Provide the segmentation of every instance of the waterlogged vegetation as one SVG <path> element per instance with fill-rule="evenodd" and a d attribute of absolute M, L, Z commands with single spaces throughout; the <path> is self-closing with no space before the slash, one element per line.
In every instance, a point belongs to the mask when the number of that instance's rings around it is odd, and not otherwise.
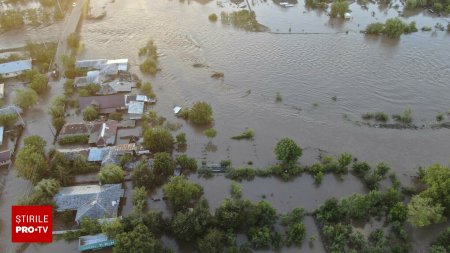
<path fill-rule="evenodd" d="M 236 135 L 230 138 L 236 140 L 249 139 L 253 139 L 254 137 L 254 130 L 250 128 L 246 129 L 245 131 L 238 135 Z"/>
<path fill-rule="evenodd" d="M 265 31 L 266 29 L 263 25 L 259 24 L 257 20 L 256 21 L 256 16 L 255 12 L 246 10 L 242 10 L 238 11 L 229 13 L 225 12 L 221 12 L 221 21 L 222 23 L 227 25 L 231 25 L 237 28 L 252 32 L 258 32 Z"/>
<path fill-rule="evenodd" d="M 145 46 L 139 49 L 139 56 L 141 57 L 145 57 L 145 60 L 139 65 L 141 72 L 149 74 L 154 75 L 158 72 L 157 61 L 158 61 L 157 48 L 153 40 L 149 40 Z"/>
<path fill-rule="evenodd" d="M 416 26 L 416 23 L 413 21 L 408 24 L 407 24 L 400 19 L 398 18 L 392 18 L 387 20 L 385 21 L 387 22 L 383 23 L 379 22 L 370 24 L 366 27 L 365 33 L 367 34 L 371 34 L 375 35 L 384 34 L 389 37 L 392 38 L 398 38 L 403 34 L 417 32 L 418 30 Z"/>

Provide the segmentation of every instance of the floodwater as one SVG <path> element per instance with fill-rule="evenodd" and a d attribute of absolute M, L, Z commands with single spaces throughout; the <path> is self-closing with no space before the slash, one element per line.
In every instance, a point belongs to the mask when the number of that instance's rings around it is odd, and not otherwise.
<path fill-rule="evenodd" d="M 131 70 L 138 74 L 141 60 L 136 53 L 152 37 L 158 47 L 160 72 L 154 77 L 142 76 L 144 81 L 151 81 L 159 100 L 153 109 L 170 121 L 182 123 L 183 127 L 178 132 L 187 132 L 188 145 L 187 154 L 209 163 L 217 163 L 221 160 L 231 159 L 236 167 L 251 162 L 258 167 L 265 167 L 276 162 L 273 150 L 275 143 L 282 137 L 294 138 L 304 149 L 305 156 L 300 159 L 301 163 L 308 164 L 316 160 L 320 150 L 332 155 L 348 152 L 373 164 L 383 161 L 389 163 L 402 182 L 408 185 L 418 166 L 436 163 L 449 164 L 450 137 L 448 129 L 397 130 L 366 127 L 353 124 L 365 112 L 384 111 L 390 114 L 402 112 L 408 105 L 412 109 L 415 125 L 432 124 L 437 113 L 449 111 L 450 44 L 448 32 L 420 32 L 402 36 L 398 41 L 359 33 L 368 23 L 385 20 L 399 15 L 395 9 L 370 3 L 365 10 L 355 2 L 350 5 L 353 18 L 348 21 L 330 19 L 325 12 L 306 9 L 302 0 L 292 8 L 283 8 L 268 1 L 254 1 L 251 7 L 256 13 L 258 21 L 269 28 L 272 33 L 250 33 L 208 21 L 208 14 L 237 8 L 228 6 L 222 9 L 214 1 L 205 4 L 194 1 L 181 2 L 173 0 L 133 1 L 117 0 L 104 7 L 108 15 L 102 20 L 84 22 L 82 31 L 83 49 L 78 59 L 113 58 L 129 58 Z M 350 176 L 342 182 L 331 176 L 326 176 L 321 187 L 315 187 L 310 176 L 305 175 L 290 182 L 282 182 L 274 178 L 260 179 L 242 183 L 244 197 L 257 201 L 264 196 L 281 214 L 299 206 L 311 211 L 329 197 L 347 196 L 354 192 L 364 192 L 361 182 Z M 204 150 L 209 140 L 183 120 L 175 118 L 172 111 L 173 106 L 190 106 L 198 100 L 208 101 L 213 107 L 217 137 L 210 142 L 218 148 L 215 152 Z M 202 185 L 212 210 L 228 195 L 230 181 L 221 176 L 207 180 L 194 177 L 190 179 Z M 31 186 L 11 173 L 6 176 L 6 187 L 1 198 L 0 209 L 10 218 L 8 207 L 29 190 Z M 37 122 L 27 128 L 28 133 L 43 133 L 48 142 L 53 138 L 45 122 L 49 120 L 45 108 L 31 112 L 30 122 Z M 77 252 L 77 243 L 59 241 L 49 245 L 31 245 L 24 252 Z M 423 12 L 415 13 L 405 12 L 407 22 L 415 20 L 419 28 L 425 25 L 432 26 L 438 22 L 446 25 L 446 19 Z M 230 140 L 231 136 L 238 134 L 248 127 L 255 129 L 255 139 L 251 141 Z M 413 231 L 415 251 L 420 252 L 434 237 L 420 238 L 421 232 Z M 319 242 L 311 249 L 306 241 L 301 252 L 324 252 Z M 2 242 L 9 242 L 9 221 L 3 221 Z M 149 208 L 167 211 L 164 202 L 149 201 Z M 306 220 L 308 236 L 318 232 L 311 220 Z M 174 241 L 163 237 L 165 243 L 178 251 L 190 251 L 182 247 L 177 248 Z M 214 71 L 225 72 L 223 81 L 210 78 Z M 433 227 L 429 235 L 437 235 L 443 227 Z M 277 104 L 274 97 L 279 91 L 284 100 Z M 124 214 L 131 210 L 129 198 L 124 207 Z M 194 63 L 205 64 L 206 68 L 193 68 Z M 152 197 L 162 196 L 162 191 L 158 189 Z M 122 135 L 130 135 L 134 130 L 125 130 Z"/>

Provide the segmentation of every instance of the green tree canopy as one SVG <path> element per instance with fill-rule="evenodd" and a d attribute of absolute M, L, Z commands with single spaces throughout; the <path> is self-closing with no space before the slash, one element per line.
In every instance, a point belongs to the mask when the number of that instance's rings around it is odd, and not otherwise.
<path fill-rule="evenodd" d="M 119 166 L 112 164 L 107 164 L 101 168 L 99 173 L 98 174 L 98 178 L 101 184 L 113 184 L 122 183 L 124 179 L 124 171 Z"/>
<path fill-rule="evenodd" d="M 302 149 L 291 139 L 287 138 L 283 138 L 276 144 L 275 149 L 276 159 L 280 161 L 285 165 L 291 165 L 295 164 L 298 159 L 302 154 Z"/>
<path fill-rule="evenodd" d="M 132 204 L 133 202 L 133 209 L 135 213 L 142 213 L 146 206 L 147 202 L 147 195 L 148 195 L 147 191 L 145 187 L 138 187 L 140 188 L 135 188 L 133 191 Z"/>
<path fill-rule="evenodd" d="M 155 240 L 153 236 L 146 226 L 142 224 L 138 224 L 133 230 L 129 232 L 125 232 L 121 233 L 116 236 L 116 242 L 112 252 L 117 253 L 131 253 L 129 252 L 138 253 L 156 253 L 165 252 L 164 248 L 159 241 Z"/>
<path fill-rule="evenodd" d="M 131 176 L 134 188 L 135 187 L 144 187 L 148 190 L 154 188 L 156 182 L 155 177 L 153 173 L 150 169 L 145 161 L 144 161 L 140 163 L 139 163 L 137 167 L 133 169 Z"/>
<path fill-rule="evenodd" d="M 186 155 L 185 154 L 178 156 L 176 159 L 176 164 L 180 167 L 183 172 L 187 171 L 188 172 L 193 172 L 197 171 L 197 162 L 195 158 L 190 158 Z"/>
<path fill-rule="evenodd" d="M 189 118 L 191 122 L 197 125 L 206 125 L 212 123 L 213 119 L 213 112 L 211 107 L 208 103 L 201 101 L 203 102 L 198 102 L 193 105 L 189 112 Z"/>
<path fill-rule="evenodd" d="M 33 89 L 27 88 L 26 89 L 18 90 L 16 91 L 16 95 L 13 103 L 18 106 L 25 110 L 26 110 L 36 104 L 38 100 L 38 95 Z"/>
<path fill-rule="evenodd" d="M 87 121 L 91 121 L 95 120 L 98 116 L 98 113 L 96 109 L 92 105 L 88 105 L 83 111 L 83 119 Z"/>
<path fill-rule="evenodd" d="M 416 195 L 412 197 L 411 201 L 408 205 L 408 218 L 411 224 L 417 227 L 422 227 L 430 225 L 430 224 L 442 222 L 445 218 L 444 219 L 443 214 L 444 208 L 439 204 L 433 204 L 432 198 L 421 197 L 420 195 Z"/>
<path fill-rule="evenodd" d="M 442 166 L 438 164 L 434 164 L 425 170 L 425 173 L 423 179 L 427 186 L 427 189 L 421 193 L 421 196 L 428 197 L 432 199 L 434 203 L 438 203 L 442 205 L 445 209 L 445 213 L 450 216 L 450 168 Z"/>
<path fill-rule="evenodd" d="M 170 228 L 176 239 L 188 242 L 196 240 L 205 234 L 207 230 L 211 225 L 212 217 L 209 211 L 208 203 L 204 200 L 202 200 L 194 207 L 192 212 L 188 211 L 182 212 L 177 212 L 171 221 Z"/>
<path fill-rule="evenodd" d="M 154 155 L 153 166 L 153 171 L 154 175 L 158 177 L 158 179 L 164 179 L 169 177 L 173 175 L 174 171 L 174 164 L 172 158 L 168 153 L 164 152 L 159 152 L 161 153 L 157 153 Z"/>
<path fill-rule="evenodd" d="M 167 197 L 169 202 L 171 203 L 175 210 L 180 210 L 190 206 L 196 202 L 203 194 L 203 189 L 199 184 L 189 182 L 184 176 L 173 176 L 170 180 L 164 187 L 164 192 Z"/>
<path fill-rule="evenodd" d="M 348 12 L 349 8 L 348 2 L 345 0 L 337 0 L 333 2 L 331 6 L 331 10 L 330 15 L 335 18 L 339 15 L 342 19 L 343 18 L 345 17 L 345 13 Z"/>
<path fill-rule="evenodd" d="M 398 38 L 403 34 L 405 29 L 407 26 L 401 19 L 397 18 L 391 18 L 386 20 L 385 25 L 384 32 L 388 37 L 393 38 Z"/>
<path fill-rule="evenodd" d="M 208 230 L 207 234 L 205 236 L 198 240 L 197 244 L 199 252 L 202 253 L 219 253 L 223 252 L 223 245 L 225 238 L 225 236 L 223 232 L 219 230 L 215 229 L 210 229 L 212 230 Z"/>
<path fill-rule="evenodd" d="M 156 127 L 154 128 L 149 128 L 145 130 L 144 135 L 144 140 L 143 145 L 153 153 L 162 152 L 164 152 L 171 153 L 173 149 L 174 141 L 173 137 L 169 131 L 160 127 Z"/>
<path fill-rule="evenodd" d="M 32 81 L 30 85 L 30 88 L 34 90 L 38 94 L 42 94 L 46 92 L 48 88 L 48 77 L 42 74 L 36 74 L 38 75 L 34 75 Z"/>
<path fill-rule="evenodd" d="M 43 178 L 45 178 L 48 173 L 48 165 L 46 157 L 44 148 L 47 143 L 39 136 L 36 135 L 25 138 L 24 143 L 24 147 L 18 152 L 15 165 L 18 175 L 36 184 Z"/>

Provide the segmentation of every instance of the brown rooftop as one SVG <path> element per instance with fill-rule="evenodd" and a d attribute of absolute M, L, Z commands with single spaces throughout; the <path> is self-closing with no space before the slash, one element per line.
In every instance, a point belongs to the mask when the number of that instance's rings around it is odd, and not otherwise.
<path fill-rule="evenodd" d="M 100 113 L 107 113 L 114 112 L 116 109 L 125 108 L 125 99 L 124 95 L 117 94 L 115 95 L 100 96 L 80 97 L 78 98 L 79 106 L 80 110 L 84 110 L 87 106 L 92 105 L 94 105 L 98 109 Z"/>

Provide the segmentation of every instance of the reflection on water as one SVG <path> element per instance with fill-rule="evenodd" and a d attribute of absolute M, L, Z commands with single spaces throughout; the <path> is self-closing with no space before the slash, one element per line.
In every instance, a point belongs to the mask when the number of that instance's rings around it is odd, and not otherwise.
<path fill-rule="evenodd" d="M 380 37 L 364 36 L 358 32 L 369 23 L 399 16 L 396 10 L 372 4 L 365 9 L 355 3 L 351 4 L 353 20 L 330 20 L 325 12 L 305 9 L 304 2 L 300 0 L 293 8 L 283 8 L 268 1 L 252 1 L 259 22 L 276 32 L 317 33 L 322 34 L 292 34 L 250 33 L 236 30 L 219 22 L 210 24 L 207 17 L 210 13 L 223 11 L 213 1 L 206 3 L 159 0 L 148 1 L 140 0 L 132 1 L 118 0 L 106 6 L 107 16 L 101 21 L 85 21 L 82 32 L 85 47 L 79 58 L 84 59 L 107 58 L 129 58 L 132 71 L 138 72 L 138 50 L 150 38 L 154 39 L 158 49 L 161 72 L 155 77 L 143 76 L 143 80 L 151 80 L 159 100 L 154 109 L 169 120 L 184 125 L 178 132 L 186 132 L 188 143 L 187 154 L 210 163 L 217 163 L 221 160 L 231 159 L 236 167 L 252 161 L 255 166 L 265 167 L 276 162 L 272 151 L 276 141 L 285 136 L 295 139 L 306 151 L 301 163 L 312 163 L 321 149 L 333 155 L 348 151 L 360 159 L 374 163 L 385 161 L 391 165 L 403 183 L 408 184 L 418 165 L 425 166 L 432 163 L 448 163 L 450 139 L 447 130 L 394 130 L 359 127 L 341 119 L 344 114 L 351 119 L 359 119 L 362 113 L 370 111 L 384 111 L 390 114 L 401 112 L 409 105 L 412 109 L 415 122 L 422 124 L 432 121 L 437 113 L 449 111 L 448 98 L 450 94 L 448 83 L 450 71 L 448 34 L 441 32 L 435 34 L 420 32 L 404 36 L 397 41 Z M 316 188 L 310 176 L 305 175 L 290 182 L 279 182 L 276 178 L 259 179 L 242 183 L 244 197 L 257 201 L 264 196 L 280 212 L 287 212 L 299 205 L 311 210 L 330 197 L 348 196 L 352 193 L 364 191 L 360 182 L 351 176 L 342 181 L 327 175 L 321 187 Z M 171 109 L 176 105 L 190 106 L 197 100 L 204 100 L 212 104 L 218 136 L 212 142 L 218 149 L 213 153 L 204 150 L 209 140 L 182 120 L 175 118 Z M 190 179 L 201 184 L 213 210 L 229 193 L 229 181 L 222 176 L 207 180 L 194 177 Z M 26 184 L 9 173 L 5 192 L 0 205 L 11 205 L 23 192 Z M 24 252 L 77 252 L 76 244 L 61 241 L 48 245 L 32 245 Z M 406 21 L 416 20 L 419 28 L 424 25 L 432 26 L 444 19 L 431 17 L 426 13 L 412 14 L 407 12 Z M 255 129 L 255 139 L 251 141 L 236 141 L 229 138 L 240 133 L 247 127 Z M 149 208 L 168 212 L 164 202 L 148 201 Z M 317 241 L 315 248 L 309 250 L 306 242 L 301 252 L 323 252 Z M 215 80 L 210 77 L 214 71 L 225 72 L 224 80 Z M 45 131 L 46 125 L 36 123 L 28 132 Z M 132 211 L 129 199 L 123 208 L 123 214 Z M 274 103 L 277 91 L 284 97 L 282 103 Z M 311 221 L 307 221 L 308 233 L 316 229 Z M 163 241 L 176 249 L 174 242 L 164 236 Z M 138 133 L 138 129 L 122 131 L 122 135 Z M 163 197 L 160 188 L 151 197 Z M 192 64 L 205 64 L 206 68 L 194 68 Z M 46 110 L 31 113 L 42 116 Z M 414 244 L 424 243 L 415 239 Z"/>

